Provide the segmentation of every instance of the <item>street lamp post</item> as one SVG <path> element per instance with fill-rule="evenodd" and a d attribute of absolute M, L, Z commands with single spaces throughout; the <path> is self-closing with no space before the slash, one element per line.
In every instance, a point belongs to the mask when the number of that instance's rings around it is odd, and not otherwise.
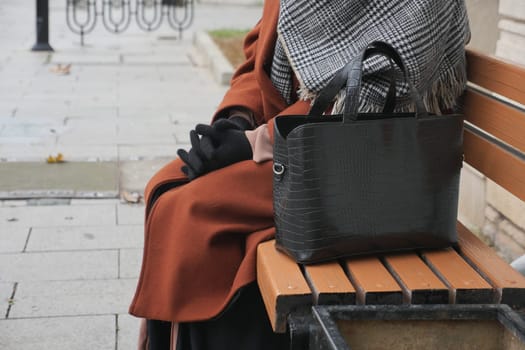
<path fill-rule="evenodd" d="M 53 49 L 49 43 L 49 0 L 36 0 L 36 42 L 32 48 L 32 51 L 53 51 Z"/>

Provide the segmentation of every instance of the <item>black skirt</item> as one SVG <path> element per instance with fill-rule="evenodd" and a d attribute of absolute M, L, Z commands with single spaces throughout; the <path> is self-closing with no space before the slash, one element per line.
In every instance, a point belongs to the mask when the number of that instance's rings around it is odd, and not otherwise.
<path fill-rule="evenodd" d="M 185 323 L 179 324 L 176 350 L 284 350 L 289 348 L 288 335 L 274 333 L 269 322 L 259 289 L 255 282 L 238 291 L 237 295 L 232 300 L 227 308 L 216 317 L 208 321 Z M 148 326 L 149 350 L 170 350 L 171 322 L 148 320 Z"/>

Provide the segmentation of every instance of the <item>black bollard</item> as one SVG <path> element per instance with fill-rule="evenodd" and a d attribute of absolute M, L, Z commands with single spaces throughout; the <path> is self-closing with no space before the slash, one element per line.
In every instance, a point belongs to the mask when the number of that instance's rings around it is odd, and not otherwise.
<path fill-rule="evenodd" d="M 49 0 L 36 0 L 36 44 L 32 47 L 32 51 L 53 51 L 53 49 L 49 43 Z"/>
<path fill-rule="evenodd" d="M 180 7 L 184 6 L 184 0 L 162 0 L 162 5 L 172 6 L 176 6 Z"/>

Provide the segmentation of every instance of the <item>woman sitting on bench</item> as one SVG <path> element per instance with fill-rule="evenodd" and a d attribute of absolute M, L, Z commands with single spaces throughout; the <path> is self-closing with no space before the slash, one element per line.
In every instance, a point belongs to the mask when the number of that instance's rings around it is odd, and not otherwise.
<path fill-rule="evenodd" d="M 198 125 L 190 133 L 191 147 L 190 151 L 178 150 L 179 158 L 168 164 L 151 179 L 146 188 L 146 210 L 145 241 L 142 268 L 135 296 L 130 307 L 130 314 L 146 319 L 139 347 L 152 350 L 165 349 L 285 349 L 288 340 L 272 332 L 255 279 L 256 245 L 274 237 L 272 197 L 272 158 L 273 118 L 278 115 L 307 114 L 312 101 L 337 71 L 370 42 L 379 40 L 391 43 L 403 56 L 412 80 L 423 97 L 428 109 L 436 113 L 445 113 L 453 109 L 466 84 L 464 47 L 469 38 L 468 20 L 463 0 L 432 1 L 424 0 L 397 1 L 385 0 L 366 1 L 346 0 L 265 0 L 262 18 L 246 37 L 244 48 L 246 60 L 237 71 L 210 125 Z M 373 69 L 386 74 L 372 74 L 369 65 L 364 67 L 360 110 L 365 111 L 381 111 L 389 83 L 385 77 L 390 65 L 385 60 L 375 59 Z M 408 110 L 412 107 L 402 102 L 408 91 L 404 84 L 399 84 L 397 91 L 399 110 Z M 336 100 L 334 112 L 340 107 Z"/>

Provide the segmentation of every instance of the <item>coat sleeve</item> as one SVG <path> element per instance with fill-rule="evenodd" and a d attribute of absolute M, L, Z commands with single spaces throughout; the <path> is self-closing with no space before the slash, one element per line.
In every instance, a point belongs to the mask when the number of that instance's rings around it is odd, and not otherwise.
<path fill-rule="evenodd" d="M 253 113 L 256 120 L 261 120 L 263 112 L 261 89 L 257 80 L 255 72 L 255 61 L 257 45 L 262 21 L 259 21 L 255 27 L 245 37 L 243 50 L 246 58 L 245 62 L 238 68 L 232 77 L 229 90 L 227 91 L 212 120 L 226 116 L 222 115 L 230 108 L 235 107 L 241 107 L 249 109 Z"/>
<path fill-rule="evenodd" d="M 245 132 L 252 148 L 253 160 L 258 163 L 265 161 L 272 160 L 273 156 L 274 130 L 274 118 L 271 118 L 268 122 L 260 126 L 254 130 L 250 130 Z M 284 116 L 288 115 L 302 115 L 306 114 L 310 105 L 307 101 L 297 101 L 297 102 L 289 106 L 279 114 Z"/>

